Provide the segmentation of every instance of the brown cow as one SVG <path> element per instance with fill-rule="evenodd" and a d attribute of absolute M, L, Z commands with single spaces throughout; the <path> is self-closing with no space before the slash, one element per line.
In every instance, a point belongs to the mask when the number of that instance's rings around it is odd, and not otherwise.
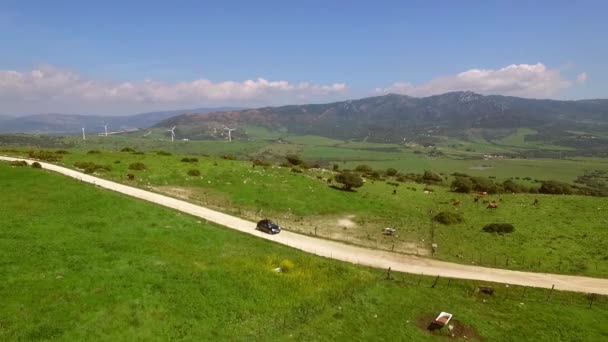
<path fill-rule="evenodd" d="M 499 203 L 493 202 L 491 204 L 490 202 L 486 208 L 489 209 L 497 209 L 499 205 L 497 204 Z"/>
<path fill-rule="evenodd" d="M 462 205 L 461 201 L 456 199 L 453 199 L 452 202 L 453 205 L 456 206 Z"/>
<path fill-rule="evenodd" d="M 135 175 L 131 174 L 127 174 L 128 181 L 129 180 L 133 180 L 135 179 Z"/>

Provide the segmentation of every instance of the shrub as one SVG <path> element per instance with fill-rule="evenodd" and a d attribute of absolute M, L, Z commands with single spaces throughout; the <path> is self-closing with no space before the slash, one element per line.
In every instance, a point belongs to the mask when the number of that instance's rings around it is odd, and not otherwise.
<path fill-rule="evenodd" d="M 290 272 L 291 271 L 295 268 L 295 264 L 292 261 L 288 259 L 285 259 L 280 262 L 279 267 L 281 268 L 281 272 L 286 273 Z"/>
<path fill-rule="evenodd" d="M 492 223 L 484 226 L 482 230 L 485 232 L 492 233 L 496 233 L 500 234 L 511 233 L 514 231 L 514 227 L 512 224 L 504 223 Z"/>
<path fill-rule="evenodd" d="M 440 212 L 433 217 L 433 221 L 446 225 L 457 224 L 464 222 L 464 219 L 462 215 L 463 214 L 451 212 Z"/>
<path fill-rule="evenodd" d="M 295 166 L 300 165 L 304 163 L 303 159 L 299 156 L 298 155 L 290 154 L 285 157 L 288 163 Z"/>
<path fill-rule="evenodd" d="M 17 160 L 15 161 L 11 161 L 10 164 L 12 166 L 21 167 L 28 166 L 28 163 L 25 161 L 21 160 Z"/>
<path fill-rule="evenodd" d="M 222 158 L 228 160 L 235 160 L 237 159 L 236 156 L 232 155 L 223 155 Z"/>
<path fill-rule="evenodd" d="M 190 176 L 200 176 L 201 174 L 201 172 L 199 170 L 195 169 L 191 169 L 186 173 Z"/>
<path fill-rule="evenodd" d="M 181 159 L 181 162 L 187 162 L 191 163 L 198 162 L 198 159 L 196 158 L 188 158 L 186 157 Z"/>
<path fill-rule="evenodd" d="M 65 150 L 58 150 L 54 152 L 57 154 L 66 155 L 66 154 L 70 154 L 71 153 Z"/>
<path fill-rule="evenodd" d="M 157 151 L 157 155 L 164 156 L 171 156 L 172 154 L 172 153 L 160 150 L 161 151 Z"/>
<path fill-rule="evenodd" d="M 271 162 L 260 160 L 261 159 L 256 159 L 252 161 L 253 166 L 260 166 L 267 167 L 273 164 L 269 163 Z"/>
<path fill-rule="evenodd" d="M 572 186 L 566 183 L 555 181 L 550 180 L 542 182 L 541 186 L 538 191 L 543 194 L 572 194 L 573 192 Z"/>
<path fill-rule="evenodd" d="M 427 170 L 426 169 L 422 177 L 422 182 L 426 184 L 438 184 L 442 182 L 443 180 L 441 176 L 437 174 Z"/>
<path fill-rule="evenodd" d="M 137 155 L 142 155 L 145 153 L 141 151 L 135 151 L 137 152 L 133 152 L 132 154 Z"/>
<path fill-rule="evenodd" d="M 48 151 L 30 151 L 29 150 L 28 155 L 30 158 L 37 159 L 45 161 L 54 162 L 59 161 L 62 157 L 62 155 L 53 153 Z"/>
<path fill-rule="evenodd" d="M 337 164 L 333 164 L 332 168 L 333 170 L 334 171 L 338 171 L 339 169 L 339 165 Z"/>
<path fill-rule="evenodd" d="M 38 169 L 42 169 L 42 165 L 41 164 L 37 162 L 33 162 L 31 166 L 32 167 Z"/>
<path fill-rule="evenodd" d="M 302 173 L 303 171 L 299 168 L 293 167 L 292 169 L 291 167 L 291 172 L 298 173 Z"/>
<path fill-rule="evenodd" d="M 380 172 L 376 171 L 372 171 L 369 175 L 370 178 L 375 180 L 379 180 L 381 177 Z"/>
<path fill-rule="evenodd" d="M 386 176 L 390 176 L 391 177 L 397 175 L 398 171 L 396 169 L 392 168 L 388 168 L 385 172 Z"/>
<path fill-rule="evenodd" d="M 490 179 L 482 177 L 471 177 L 470 180 L 474 183 L 473 188 L 474 190 L 479 192 L 496 193 L 502 192 L 502 186 L 500 186 L 496 184 Z"/>
<path fill-rule="evenodd" d="M 284 162 L 279 165 L 282 167 L 290 167 L 291 165 L 291 164 L 287 162 Z"/>
<path fill-rule="evenodd" d="M 99 170 L 111 171 L 111 167 L 109 166 L 99 165 L 92 162 L 77 162 L 73 165 L 79 169 L 83 169 L 85 174 L 91 174 Z"/>
<path fill-rule="evenodd" d="M 135 163 L 130 164 L 128 168 L 131 170 L 146 170 L 146 165 L 140 162 L 137 162 Z"/>
<path fill-rule="evenodd" d="M 452 191 L 458 192 L 461 193 L 468 193 L 472 191 L 474 187 L 474 185 L 471 179 L 466 177 L 459 176 L 452 182 L 451 187 Z"/>
<path fill-rule="evenodd" d="M 517 193 L 524 193 L 529 191 L 530 189 L 521 184 L 518 183 L 512 180 L 505 180 L 502 185 L 504 189 L 506 192 Z"/>
<path fill-rule="evenodd" d="M 102 153 L 98 150 L 90 150 L 86 153 L 89 154 L 99 154 Z"/>
<path fill-rule="evenodd" d="M 125 147 L 121 149 L 121 152 L 129 152 L 131 153 L 136 152 L 133 148 L 127 147 Z"/>
<path fill-rule="evenodd" d="M 373 170 L 369 165 L 363 164 L 364 165 L 360 165 L 356 166 L 355 171 L 362 173 L 371 173 Z"/>
<path fill-rule="evenodd" d="M 361 187 L 364 183 L 362 178 L 358 174 L 344 171 L 338 174 L 334 177 L 334 180 L 339 183 L 343 184 L 343 189 L 348 190 L 352 190 L 352 188 L 356 188 Z"/>

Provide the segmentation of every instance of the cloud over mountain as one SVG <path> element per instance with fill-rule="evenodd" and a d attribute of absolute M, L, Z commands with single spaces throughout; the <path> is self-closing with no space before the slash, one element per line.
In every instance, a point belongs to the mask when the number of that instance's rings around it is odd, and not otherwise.
<path fill-rule="evenodd" d="M 557 95 L 560 91 L 585 82 L 587 78 L 587 73 L 579 74 L 576 80 L 565 80 L 558 69 L 548 69 L 543 63 L 536 64 L 513 64 L 500 69 L 471 69 L 452 76 L 439 77 L 418 85 L 404 82 L 398 82 L 384 88 L 376 88 L 375 92 L 379 94 L 394 93 L 416 96 L 425 96 L 455 91 L 468 90 L 484 94 L 496 94 L 526 97 L 538 97 L 542 98 Z"/>
<path fill-rule="evenodd" d="M 50 107 L 57 111 L 72 107 L 82 110 L 92 106 L 101 106 L 108 109 L 122 107 L 158 108 L 160 106 L 176 107 L 226 104 L 251 106 L 260 105 L 295 103 L 332 100 L 334 96 L 344 94 L 349 88 L 343 83 L 323 85 L 306 82 L 296 83 L 281 80 L 275 81 L 260 78 L 253 80 L 216 82 L 206 79 L 200 79 L 171 83 L 149 80 L 130 82 L 111 82 L 88 79 L 75 72 L 47 66 L 26 72 L 7 70 L 0 70 L 0 98 L 3 102 L 5 109 L 13 107 L 15 111 L 23 112 L 24 110 L 37 111 Z"/>

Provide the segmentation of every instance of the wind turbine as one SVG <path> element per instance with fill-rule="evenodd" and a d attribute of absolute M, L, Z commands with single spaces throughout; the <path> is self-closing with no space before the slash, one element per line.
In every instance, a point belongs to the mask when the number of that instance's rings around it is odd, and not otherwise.
<path fill-rule="evenodd" d="M 86 140 L 85 129 L 83 126 L 82 131 L 83 140 Z"/>
<path fill-rule="evenodd" d="M 237 129 L 235 128 L 229 128 L 226 126 L 224 126 L 224 130 L 227 130 L 228 132 L 229 142 L 233 141 L 231 139 L 231 132 Z"/>
<path fill-rule="evenodd" d="M 106 122 L 104 125 L 105 133 L 106 138 L 108 136 L 108 132 L 107 129 L 108 125 Z"/>
<path fill-rule="evenodd" d="M 166 131 L 171 132 L 171 139 L 173 140 L 171 140 L 173 143 L 175 135 L 174 131 L 176 127 L 177 126 L 174 126 L 169 130 Z"/>

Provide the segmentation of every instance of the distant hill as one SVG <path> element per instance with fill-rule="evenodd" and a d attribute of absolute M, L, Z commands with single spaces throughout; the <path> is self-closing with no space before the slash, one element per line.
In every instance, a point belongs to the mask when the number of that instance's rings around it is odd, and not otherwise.
<path fill-rule="evenodd" d="M 286 130 L 291 133 L 319 135 L 336 139 L 365 139 L 378 142 L 394 142 L 432 140 L 437 137 L 451 137 L 466 138 L 472 131 L 494 137 L 511 134 L 518 128 L 527 127 L 539 132 L 535 138 L 553 141 L 567 140 L 577 135 L 596 138 L 593 143 L 608 143 L 608 99 L 567 101 L 532 99 L 494 95 L 485 96 L 471 92 L 451 92 L 444 94 L 421 98 L 395 94 L 324 104 L 295 105 L 210 113 L 200 113 L 179 115 L 160 122 L 157 126 L 162 127 L 179 126 L 186 132 L 202 132 L 226 125 L 238 126 L 249 125 Z"/>
<path fill-rule="evenodd" d="M 227 107 L 220 107 L 216 108 L 203 108 L 182 110 L 164 111 L 144 113 L 126 116 L 73 115 L 67 114 L 39 114 L 16 117 L 0 117 L 0 133 L 31 133 L 54 134 L 63 134 L 80 133 L 82 126 L 91 132 L 100 132 L 104 130 L 104 124 L 108 124 L 108 130 L 113 131 L 126 130 L 140 128 L 146 128 L 155 125 L 161 121 L 176 115 L 191 113 L 200 113 L 215 112 L 227 110 L 238 110 L 243 108 Z"/>

